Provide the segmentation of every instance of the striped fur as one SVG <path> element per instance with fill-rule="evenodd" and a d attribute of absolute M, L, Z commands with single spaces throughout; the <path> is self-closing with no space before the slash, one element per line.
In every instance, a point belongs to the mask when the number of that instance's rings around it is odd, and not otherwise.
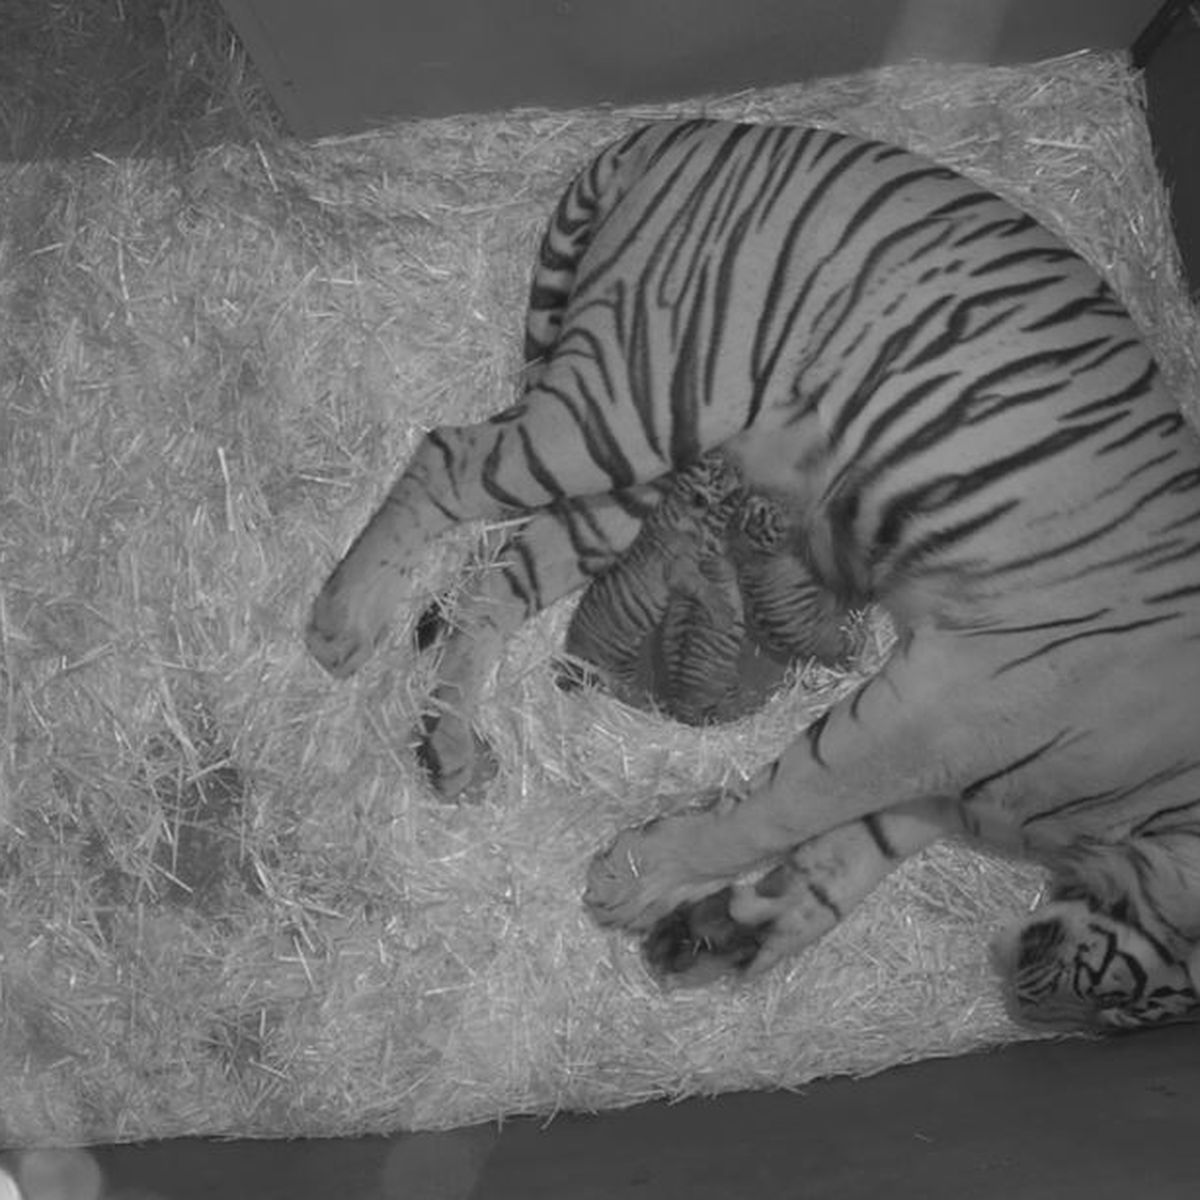
<path fill-rule="evenodd" d="M 667 713 L 694 724 L 706 719 L 735 685 L 737 661 L 743 635 L 741 599 L 725 551 L 727 529 L 737 510 L 743 492 L 739 475 L 720 454 L 712 453 L 674 475 L 664 499 L 641 528 L 635 541 L 615 564 L 588 584 L 567 630 L 566 653 L 595 669 L 616 695 L 633 703 L 659 702 Z"/>
<path fill-rule="evenodd" d="M 617 696 L 636 706 L 657 708 L 680 721 L 695 725 L 728 719 L 748 706 L 739 692 L 741 659 L 751 646 L 785 665 L 813 658 L 828 665 L 846 661 L 851 651 L 850 614 L 833 594 L 819 585 L 804 562 L 785 511 L 770 497 L 748 492 L 720 452 L 713 451 L 671 477 L 670 489 L 627 551 L 586 587 L 567 631 L 566 649 L 573 661 L 563 666 L 560 680 L 569 687 L 590 676 L 604 681 Z"/>
<path fill-rule="evenodd" d="M 846 662 L 855 648 L 850 630 L 851 614 L 846 604 L 831 590 L 819 583 L 804 557 L 803 539 L 797 537 L 780 505 L 764 495 L 749 494 L 729 539 L 729 552 L 736 572 L 746 612 L 749 636 L 762 650 L 788 663 L 812 658 L 828 666 Z"/>
<path fill-rule="evenodd" d="M 665 698 L 668 712 L 683 723 L 700 725 L 722 719 L 728 705 L 735 700 L 739 681 L 738 668 L 745 635 L 743 602 L 736 573 L 721 544 L 672 573 L 672 585 L 662 622 L 650 639 L 656 650 L 656 679 Z"/>
<path fill-rule="evenodd" d="M 533 514 L 444 651 L 427 760 L 453 764 L 440 781 L 452 793 L 470 772 L 470 707 L 481 663 L 524 616 L 584 582 L 631 545 L 671 474 L 719 447 L 752 491 L 782 498 L 814 581 L 845 604 L 881 603 L 901 634 L 882 670 L 742 784 L 619 835 L 590 868 L 586 901 L 597 921 L 640 934 L 659 969 L 672 972 L 722 941 L 689 933 L 696 909 L 714 909 L 738 955 L 711 955 L 712 971 L 748 971 L 817 937 L 895 863 L 933 838 L 957 831 L 1047 865 L 1056 899 L 1101 915 L 1178 968 L 1200 940 L 1200 451 L 1127 313 L 1091 267 L 1032 218 L 948 169 L 894 147 L 820 130 L 693 121 L 644 126 L 599 154 L 565 191 L 540 251 L 526 328 L 534 371 L 518 403 L 476 426 L 432 430 L 316 598 L 308 630 L 309 650 L 335 676 L 351 674 L 373 650 L 396 607 L 409 602 L 408 573 L 432 538 L 462 520 Z M 1027 935 L 1039 950 L 1007 960 L 1011 983 L 1047 976 L 1038 954 L 1074 963 L 1090 937 L 1052 908 L 1046 918 L 1063 936 Z M 1146 1019 L 1143 998 L 1096 979 L 1075 996 L 1076 1023 Z M 898 824 L 906 836 L 872 838 Z"/>
<path fill-rule="evenodd" d="M 1047 1030 L 1068 1031 L 1081 1028 L 1103 1032 L 1127 1030 L 1149 1025 L 1195 1019 L 1199 998 L 1186 961 L 1180 961 L 1139 927 L 1117 919 L 1097 907 L 1090 897 L 1053 900 L 997 937 L 993 949 L 997 969 L 1005 983 L 1005 999 L 1013 1018 Z"/>

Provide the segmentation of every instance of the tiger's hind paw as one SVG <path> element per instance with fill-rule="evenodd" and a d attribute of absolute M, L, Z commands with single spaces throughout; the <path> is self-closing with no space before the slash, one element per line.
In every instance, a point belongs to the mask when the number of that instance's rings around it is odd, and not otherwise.
<path fill-rule="evenodd" d="M 335 678 L 346 678 L 354 674 L 374 652 L 378 637 L 369 637 L 349 624 L 348 618 L 331 603 L 322 604 L 323 597 L 319 596 L 313 607 L 305 633 L 305 644 L 309 653 L 325 671 Z"/>
<path fill-rule="evenodd" d="M 750 977 L 763 973 L 785 957 L 795 955 L 826 935 L 839 918 L 825 894 L 812 886 L 812 879 L 790 855 L 753 879 L 742 880 L 679 906 L 658 921 L 643 940 L 643 954 L 651 971 L 665 983 L 696 987 L 722 977 Z"/>
<path fill-rule="evenodd" d="M 772 925 L 771 920 L 748 925 L 735 919 L 731 911 L 733 888 L 728 886 L 699 900 L 680 905 L 656 923 L 642 941 L 642 954 L 651 972 L 664 983 L 687 987 L 704 986 L 720 978 L 743 974 L 753 966 L 759 956 Z"/>
<path fill-rule="evenodd" d="M 498 772 L 498 762 L 489 744 L 460 719 L 450 713 L 430 713 L 422 718 L 416 749 L 417 761 L 427 776 L 433 788 L 443 800 L 451 802 L 471 802 L 481 799 L 489 784 Z"/>
<path fill-rule="evenodd" d="M 371 579 L 356 582 L 345 579 L 340 567 L 331 574 L 313 602 L 305 632 L 305 642 L 310 655 L 334 678 L 346 678 L 353 674 L 366 662 L 386 633 L 398 600 L 395 594 L 395 578 L 381 572 Z"/>

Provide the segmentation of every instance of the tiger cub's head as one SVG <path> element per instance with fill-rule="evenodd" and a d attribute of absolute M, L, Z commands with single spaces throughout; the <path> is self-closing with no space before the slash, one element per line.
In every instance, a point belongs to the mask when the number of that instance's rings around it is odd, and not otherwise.
<path fill-rule="evenodd" d="M 718 451 L 711 451 L 690 466 L 675 473 L 659 513 L 659 520 L 677 536 L 695 535 L 722 538 L 739 505 L 744 492 L 741 476 L 734 464 Z"/>
<path fill-rule="evenodd" d="M 771 499 L 759 493 L 747 492 L 742 500 L 737 517 L 737 532 L 752 551 L 762 554 L 774 554 L 782 551 L 790 531 L 786 517 L 781 507 Z"/>
<path fill-rule="evenodd" d="M 1193 949 L 1187 962 L 1178 961 L 1141 929 L 1092 907 L 1085 899 L 1057 899 L 1039 907 L 1001 933 L 992 945 L 992 958 L 1001 977 L 1008 1011 L 1017 1022 L 1042 1030 L 1111 1032 L 1182 1020 L 1200 1020 L 1200 946 Z"/>

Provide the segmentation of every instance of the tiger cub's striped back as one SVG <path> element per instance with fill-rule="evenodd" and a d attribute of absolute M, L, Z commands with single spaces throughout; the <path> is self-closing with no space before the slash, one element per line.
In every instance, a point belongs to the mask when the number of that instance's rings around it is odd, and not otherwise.
<path fill-rule="evenodd" d="M 614 564 L 588 583 L 569 624 L 564 645 L 570 659 L 560 667 L 560 685 L 570 688 L 594 674 L 621 700 L 642 708 L 656 708 L 682 722 L 695 725 L 734 719 L 759 706 L 792 665 L 812 658 L 826 665 L 844 664 L 852 651 L 851 615 L 841 600 L 815 582 L 785 511 L 769 497 L 748 491 L 720 451 L 711 451 L 673 475 L 661 503 L 645 521 L 635 541 Z"/>
<path fill-rule="evenodd" d="M 712 577 L 723 560 L 727 528 L 737 509 L 742 492 L 740 477 L 720 454 L 708 454 L 691 467 L 677 473 L 662 500 L 620 560 L 589 583 L 571 619 L 564 642 L 567 655 L 596 669 L 616 696 L 645 708 L 658 699 L 666 712 L 685 720 L 718 703 L 736 684 L 737 657 L 743 632 L 741 604 L 734 580 Z M 654 670 L 652 642 L 657 631 L 668 639 L 665 670 Z M 693 677 L 692 657 L 708 664 L 707 678 Z"/>
<path fill-rule="evenodd" d="M 856 639 L 848 600 L 819 583 L 805 560 L 805 548 L 779 504 L 760 494 L 748 493 L 740 517 L 729 539 L 729 550 L 745 604 L 749 637 L 766 653 L 788 663 L 811 658 L 827 666 L 843 665 L 854 653 Z"/>

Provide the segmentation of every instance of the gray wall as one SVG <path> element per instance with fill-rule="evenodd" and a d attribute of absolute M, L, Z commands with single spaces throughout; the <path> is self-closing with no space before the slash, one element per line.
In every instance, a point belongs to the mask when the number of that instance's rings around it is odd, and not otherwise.
<path fill-rule="evenodd" d="M 564 106 L 670 98 L 838 74 L 911 57 L 997 63 L 1034 60 L 1083 48 L 1127 48 L 1158 7 L 1160 0 L 221 0 L 295 132 L 306 136 L 358 130 L 391 118 L 495 110 L 522 104 Z"/>

